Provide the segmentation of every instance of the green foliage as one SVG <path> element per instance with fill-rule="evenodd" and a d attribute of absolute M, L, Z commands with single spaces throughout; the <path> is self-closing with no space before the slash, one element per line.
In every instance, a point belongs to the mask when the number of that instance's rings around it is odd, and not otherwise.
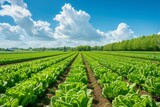
<path fill-rule="evenodd" d="M 129 40 L 125 40 L 121 42 L 114 43 L 108 44 L 104 46 L 103 50 L 112 51 L 156 51 L 160 50 L 160 35 L 152 34 L 154 35 L 148 36 L 144 36 L 137 38 L 136 38 Z"/>
<path fill-rule="evenodd" d="M 107 54 L 103 52 L 91 52 L 93 53 L 87 52 L 83 52 L 85 53 L 85 57 L 87 60 L 93 71 L 95 76 L 98 80 L 99 84 L 101 85 L 103 90 L 102 93 L 104 97 L 110 100 L 112 100 L 112 106 L 115 107 L 157 107 L 156 103 L 155 102 L 152 98 L 152 97 L 145 95 L 140 96 L 139 91 L 141 91 L 141 87 L 142 88 L 148 92 L 153 96 L 155 97 L 160 95 L 160 90 L 159 92 L 160 86 L 160 82 L 159 84 L 160 78 L 160 71 L 159 73 L 160 67 L 158 67 L 156 63 L 152 63 L 151 61 L 143 59 L 134 58 L 126 57 L 119 55 L 115 55 Z M 140 88 L 139 87 L 137 91 L 137 84 L 138 84 Z"/>
<path fill-rule="evenodd" d="M 78 51 L 91 51 L 91 46 L 77 46 L 76 49 Z"/>
<path fill-rule="evenodd" d="M 66 80 L 63 84 L 59 84 L 58 86 L 58 90 L 56 90 L 56 94 L 51 99 L 51 104 L 49 104 L 53 107 L 92 107 L 92 101 L 93 99 L 91 93 L 92 91 L 89 89 L 87 89 L 87 81 L 88 81 L 87 77 L 86 70 L 81 57 L 80 55 L 80 53 L 74 62 L 72 66 L 69 74 L 66 79 Z"/>
<path fill-rule="evenodd" d="M 144 84 L 142 85 L 144 89 L 145 90 L 153 95 L 157 96 L 155 95 L 159 96 L 160 94 L 160 77 L 148 76 L 150 77 L 146 77 L 148 78 L 146 79 Z"/>
<path fill-rule="evenodd" d="M 135 92 L 135 90 L 136 84 L 133 84 L 130 88 L 130 85 L 126 82 L 118 80 L 115 81 L 108 84 L 104 85 L 103 92 L 102 91 L 103 96 L 109 99 L 113 99 L 118 96 L 121 95 L 125 95 L 130 92 L 133 92 L 131 93 Z"/>
<path fill-rule="evenodd" d="M 141 95 L 134 93 L 135 94 L 130 94 L 130 93 L 126 95 L 120 95 L 114 99 L 112 105 L 113 103 L 113 107 L 157 107 L 156 103 L 155 102 L 152 98 L 152 97 L 148 95 L 144 95 L 140 96 Z"/>
<path fill-rule="evenodd" d="M 53 83 L 57 80 L 58 76 L 64 72 L 67 67 L 71 62 L 75 56 L 75 54 L 72 54 L 72 55 L 64 60 L 60 63 L 58 63 L 54 65 L 52 65 L 46 69 L 43 70 L 37 73 L 33 74 L 32 75 L 29 79 L 22 81 L 18 83 L 13 87 L 12 88 L 8 88 L 5 93 L 1 95 L 0 100 L 0 105 L 7 105 L 7 107 L 11 107 L 12 105 L 18 107 L 17 105 L 27 106 L 28 104 L 32 104 L 36 101 L 37 97 L 42 95 L 45 91 L 48 88 L 49 84 Z"/>
<path fill-rule="evenodd" d="M 12 87 L 17 83 L 23 80 L 25 80 L 29 78 L 35 73 L 37 73 L 47 68 L 48 67 L 52 66 L 57 63 L 64 60 L 65 59 L 71 56 L 73 54 L 71 53 L 72 54 L 61 55 L 61 58 L 60 56 L 56 56 L 48 58 L 38 60 L 30 62 L 27 62 L 22 64 L 18 64 L 13 66 L 13 65 L 5 67 L 0 68 L 0 93 L 6 92 L 5 91 L 6 89 L 10 87 Z"/>
<path fill-rule="evenodd" d="M 46 52 L 48 51 L 44 52 L 33 52 L 27 51 L 29 52 L 20 52 L 22 53 L 18 52 L 16 53 L 17 52 L 0 53 L 0 65 L 3 65 L 13 63 L 19 62 L 32 60 L 37 59 L 49 57 L 56 55 L 63 54 L 63 52 L 55 52 L 51 51 L 50 53 L 50 51 Z"/>

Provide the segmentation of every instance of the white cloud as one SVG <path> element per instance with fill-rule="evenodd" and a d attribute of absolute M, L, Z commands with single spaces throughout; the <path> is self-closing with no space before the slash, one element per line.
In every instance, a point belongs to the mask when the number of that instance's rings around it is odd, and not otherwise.
<path fill-rule="evenodd" d="M 6 1 L 11 4 L 14 5 L 21 6 L 19 7 L 27 8 L 27 4 L 22 0 L 0 0 L 1 5 L 2 4 Z"/>
<path fill-rule="evenodd" d="M 17 25 L 25 31 L 27 35 L 34 37 L 36 37 L 38 39 L 49 40 L 53 40 L 53 31 L 50 27 L 50 24 L 47 24 L 47 26 L 45 26 L 45 30 L 42 24 L 41 26 L 40 24 L 47 23 L 49 22 L 41 21 L 35 21 L 31 18 L 32 14 L 30 12 L 27 8 L 27 4 L 22 1 L 24 0 L 4 0 L 0 2 L 3 3 L 1 4 L 2 6 L 1 5 L 2 10 L 0 10 L 0 16 L 8 16 L 12 17 Z M 2 4 L 5 2 L 3 1 L 5 1 L 11 4 L 12 5 L 8 5 Z"/>
<path fill-rule="evenodd" d="M 120 23 L 117 28 L 117 29 L 110 31 L 106 33 L 103 32 L 99 30 L 97 30 L 98 33 L 106 37 L 106 39 L 108 42 L 108 43 L 121 41 L 124 40 L 130 39 L 135 37 L 133 29 L 132 31 L 129 26 L 125 23 Z"/>
<path fill-rule="evenodd" d="M 27 8 L 27 4 L 22 0 L 0 0 L 1 6 L 0 12 L 0 16 L 9 16 L 13 18 L 16 24 L 17 25 L 13 26 L 7 23 L 0 23 L 0 47 L 4 47 L 8 46 L 13 47 L 11 46 L 17 47 L 15 46 L 22 47 L 47 47 L 68 46 L 89 45 L 95 46 L 93 45 L 103 45 L 109 43 L 126 39 L 129 39 L 134 37 L 134 32 L 130 29 L 128 25 L 124 23 L 120 23 L 116 29 L 112 31 L 106 32 L 104 32 L 94 28 L 89 21 L 91 17 L 89 14 L 84 11 L 80 10 L 75 10 L 70 4 L 66 4 L 62 7 L 62 11 L 58 14 L 55 16 L 54 20 L 58 22 L 58 26 L 54 29 L 50 28 L 50 23 L 40 20 L 36 21 L 32 19 L 32 15 L 28 9 Z M 8 43 L 10 44 L 5 45 L 3 44 Z M 4 3 L 4 2 L 8 2 L 9 4 Z"/>
<path fill-rule="evenodd" d="M 78 11 L 73 8 L 70 4 L 65 4 L 62 8 L 62 12 L 61 10 L 60 14 L 56 15 L 57 16 L 53 19 L 59 22 L 59 27 L 58 25 L 55 29 L 55 33 L 54 34 L 56 38 L 66 39 L 79 40 L 92 41 L 90 40 L 96 41 L 100 40 L 102 37 L 103 36 L 99 35 L 89 22 L 90 16 L 89 14 L 84 11 L 80 10 Z"/>
<path fill-rule="evenodd" d="M 80 41 L 78 42 L 83 43 L 86 41 L 89 41 L 88 44 L 90 44 L 90 41 L 96 41 L 99 44 L 98 42 L 105 43 L 119 41 L 129 39 L 134 37 L 134 33 L 129 27 L 126 23 L 120 23 L 116 29 L 112 31 L 110 31 L 106 33 L 94 28 L 89 22 L 90 18 L 90 15 L 84 11 L 80 10 L 78 11 L 73 8 L 70 4 L 66 4 L 62 7 L 62 11 L 53 19 L 59 22 L 59 27 L 58 25 L 55 29 L 55 33 L 54 34 L 56 38 L 61 39 L 66 39 Z M 83 40 L 84 42 L 79 42 L 82 41 Z"/>
<path fill-rule="evenodd" d="M 120 23 L 117 28 L 116 30 L 110 31 L 108 32 L 108 36 L 110 36 L 114 38 L 112 39 L 119 41 L 128 39 L 133 38 L 134 34 L 133 36 L 134 32 L 135 31 L 132 31 L 126 23 Z"/>
<path fill-rule="evenodd" d="M 156 33 L 159 35 L 160 35 L 160 32 Z"/>
<path fill-rule="evenodd" d="M 6 23 L 0 23 L 0 30 L 1 40 L 3 38 L 4 39 L 16 41 L 22 40 L 24 36 L 24 32 L 23 29 L 22 29 L 18 26 L 11 26 L 10 24 Z"/>
<path fill-rule="evenodd" d="M 30 18 L 31 17 L 31 13 L 29 12 L 30 11 L 25 8 L 15 5 L 2 5 L 1 7 L 4 9 L 0 11 L 0 15 L 3 16 L 8 15 L 6 16 L 11 16 L 16 22 L 20 20 L 21 20 L 26 17 Z"/>
<path fill-rule="evenodd" d="M 50 23 L 49 23 L 45 21 L 42 21 L 38 20 L 40 21 L 36 21 L 32 22 L 34 23 L 34 28 L 37 30 L 34 31 L 34 35 L 37 36 L 43 40 L 47 39 L 48 40 L 54 40 L 52 39 L 54 38 L 51 39 L 51 36 L 52 38 L 54 34 L 53 30 L 54 29 L 50 28 Z M 46 35 L 45 37 L 43 36 Z"/>

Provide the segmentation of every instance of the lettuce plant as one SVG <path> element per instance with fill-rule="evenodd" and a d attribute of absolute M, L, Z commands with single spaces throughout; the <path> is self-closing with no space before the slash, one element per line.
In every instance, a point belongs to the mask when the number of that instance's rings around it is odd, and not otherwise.
<path fill-rule="evenodd" d="M 126 95 L 120 95 L 113 100 L 112 105 L 114 107 L 157 107 L 156 103 L 155 102 L 152 98 L 152 97 L 148 95 L 144 95 L 140 96 L 140 95 L 135 93 L 131 94 L 129 93 Z"/>

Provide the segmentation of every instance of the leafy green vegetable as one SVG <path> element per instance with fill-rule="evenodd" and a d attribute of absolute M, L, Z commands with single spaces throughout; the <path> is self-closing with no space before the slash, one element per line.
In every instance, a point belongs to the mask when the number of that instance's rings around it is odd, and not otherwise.
<path fill-rule="evenodd" d="M 160 77 L 155 77 L 151 76 L 149 77 L 148 77 L 143 85 L 142 85 L 144 89 L 145 90 L 151 94 L 154 95 L 160 95 Z"/>
<path fill-rule="evenodd" d="M 130 93 L 126 95 L 120 95 L 114 99 L 112 103 L 113 105 L 113 107 L 157 107 L 156 103 L 155 102 L 152 98 L 152 97 L 148 95 L 144 95 L 140 96 L 141 95 L 134 93 L 135 94 L 130 94 Z"/>
<path fill-rule="evenodd" d="M 3 105 L 9 107 L 13 105 L 14 106 L 18 105 L 27 106 L 28 104 L 32 104 L 36 101 L 37 97 L 42 95 L 45 90 L 46 90 L 50 83 L 55 82 L 58 76 L 64 72 L 67 67 L 73 59 L 75 57 L 75 53 L 73 56 L 69 57 L 66 59 L 61 62 L 63 63 L 58 63 L 47 68 L 42 71 L 32 75 L 32 77 L 15 85 L 15 86 L 6 90 L 5 94 L 2 95 L 2 97 L 0 97 L 0 105 Z"/>
<path fill-rule="evenodd" d="M 135 90 L 136 84 L 133 84 L 130 88 L 130 85 L 126 82 L 118 80 L 115 81 L 108 84 L 105 84 L 102 92 L 103 96 L 110 99 L 114 99 L 116 97 L 120 95 L 125 95 L 129 92 L 135 92 Z"/>
<path fill-rule="evenodd" d="M 93 92 L 89 89 L 87 89 L 87 83 L 88 81 L 85 67 L 83 63 L 83 61 L 80 55 L 81 54 L 79 54 L 76 59 L 71 68 L 70 72 L 68 76 L 63 84 L 59 84 L 58 86 L 58 90 L 56 90 L 55 94 L 56 95 L 51 98 L 51 104 L 49 104 L 53 107 L 92 107 L 92 101 L 93 99 L 91 93 Z"/>

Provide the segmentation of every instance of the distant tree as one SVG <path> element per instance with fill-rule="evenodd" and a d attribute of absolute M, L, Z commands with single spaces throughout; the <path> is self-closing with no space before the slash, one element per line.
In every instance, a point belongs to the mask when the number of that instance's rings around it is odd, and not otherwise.
<path fill-rule="evenodd" d="M 78 51 L 91 51 L 91 46 L 77 46 L 76 49 Z"/>
<path fill-rule="evenodd" d="M 66 49 L 67 50 L 65 46 L 63 48 L 64 53 L 65 51 L 66 53 Z"/>
<path fill-rule="evenodd" d="M 138 38 L 130 39 L 132 40 L 127 40 L 120 42 L 118 42 L 110 44 L 105 45 L 103 49 L 104 50 L 111 51 L 109 50 L 115 51 L 119 50 L 126 51 L 126 50 L 131 51 L 159 51 L 160 49 L 160 35 L 155 34 L 148 36 L 143 36 Z"/>

